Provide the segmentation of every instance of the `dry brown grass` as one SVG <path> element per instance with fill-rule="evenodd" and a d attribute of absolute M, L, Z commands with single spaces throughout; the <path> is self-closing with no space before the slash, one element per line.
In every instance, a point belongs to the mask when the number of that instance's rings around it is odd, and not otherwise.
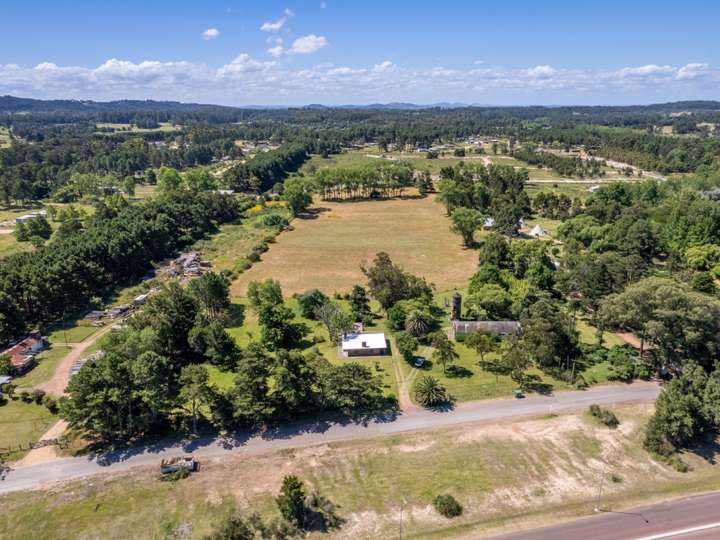
<path fill-rule="evenodd" d="M 366 282 L 361 270 L 361 264 L 371 262 L 377 252 L 386 251 L 394 261 L 408 271 L 425 278 L 441 291 L 464 286 L 477 267 L 477 252 L 462 247 L 460 237 L 449 230 L 450 223 L 444 213 L 444 208 L 431 197 L 414 199 L 350 202 L 318 202 L 315 208 L 320 211 L 314 219 L 298 219 L 292 222 L 295 230 L 281 234 L 262 259 L 233 283 L 232 290 L 233 295 L 244 296 L 249 281 L 271 278 L 279 280 L 286 295 L 317 287 L 327 293 L 350 291 L 353 285 Z"/>

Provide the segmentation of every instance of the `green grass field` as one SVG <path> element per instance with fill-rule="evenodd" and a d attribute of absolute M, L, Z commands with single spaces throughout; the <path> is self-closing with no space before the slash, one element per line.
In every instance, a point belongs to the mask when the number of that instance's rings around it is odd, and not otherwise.
<path fill-rule="evenodd" d="M 277 213 L 289 219 L 289 212 L 283 207 L 277 206 L 258 213 L 252 214 L 236 223 L 222 225 L 218 233 L 196 243 L 193 248 L 201 253 L 203 258 L 212 261 L 214 271 L 231 270 L 239 270 L 239 265 L 250 253 L 255 245 L 262 243 L 264 239 L 272 237 L 277 233 L 274 228 L 263 225 L 263 216 L 272 213 Z"/>
<path fill-rule="evenodd" d="M 54 344 L 79 343 L 85 340 L 99 330 L 99 327 L 95 327 L 85 324 L 80 324 L 79 321 L 69 321 L 63 325 L 52 330 L 48 337 L 49 341 Z"/>
<path fill-rule="evenodd" d="M 158 128 L 140 128 L 133 124 L 121 123 L 96 123 L 97 129 L 110 128 L 120 132 L 131 132 L 138 133 L 160 131 L 164 131 L 166 132 L 179 130 L 179 128 L 168 122 L 160 122 Z M 105 132 L 97 132 L 101 134 Z"/>
<path fill-rule="evenodd" d="M 27 453 L 27 445 L 36 441 L 57 421 L 57 417 L 53 415 L 43 405 L 27 404 L 19 400 L 10 400 L 4 405 L 0 406 L 0 452 L 10 451 L 6 458 L 9 462 L 18 459 Z M 17 450 L 18 446 L 26 446 L 25 450 Z"/>
<path fill-rule="evenodd" d="M 32 388 L 44 383 L 49 380 L 62 360 L 68 353 L 71 349 L 62 345 L 56 344 L 42 352 L 36 357 L 38 364 L 30 371 L 21 377 L 15 378 L 12 382 L 19 388 Z"/>
<path fill-rule="evenodd" d="M 0 148 L 9 147 L 11 143 L 10 133 L 7 127 L 0 126 Z"/>

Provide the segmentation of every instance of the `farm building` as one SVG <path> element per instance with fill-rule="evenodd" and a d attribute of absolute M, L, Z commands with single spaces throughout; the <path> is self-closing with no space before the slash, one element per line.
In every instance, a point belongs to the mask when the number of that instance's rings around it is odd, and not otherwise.
<path fill-rule="evenodd" d="M 453 320 L 450 332 L 450 337 L 454 339 L 462 338 L 479 330 L 498 335 L 519 335 L 521 332 L 521 324 L 517 321 L 488 321 L 484 320 L 472 321 Z"/>
<path fill-rule="evenodd" d="M 389 354 L 388 345 L 384 333 L 352 333 L 344 335 L 341 345 L 342 357 L 371 356 L 380 356 Z"/>
<path fill-rule="evenodd" d="M 29 336 L 13 345 L 1 353 L 2 356 L 6 355 L 10 357 L 11 363 L 19 374 L 23 374 L 31 369 L 36 364 L 35 355 L 47 347 L 47 340 L 37 332 L 33 332 Z"/>

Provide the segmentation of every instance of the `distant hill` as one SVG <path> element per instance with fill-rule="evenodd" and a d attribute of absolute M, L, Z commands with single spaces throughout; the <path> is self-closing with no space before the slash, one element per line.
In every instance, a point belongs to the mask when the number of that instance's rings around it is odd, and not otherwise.
<path fill-rule="evenodd" d="M 143 112 L 165 111 L 188 112 L 223 109 L 230 110 L 235 108 L 216 105 L 177 102 L 171 101 L 135 100 L 122 100 L 106 102 L 101 102 L 86 100 L 43 100 L 28 98 L 21 98 L 7 95 L 0 97 L 0 112 Z"/>
<path fill-rule="evenodd" d="M 720 101 L 684 101 L 646 105 L 610 106 L 499 106 L 450 102 L 444 102 L 429 104 L 417 104 L 405 102 L 377 103 L 361 105 L 351 104 L 330 106 L 321 104 L 310 104 L 303 107 L 292 107 L 281 105 L 247 105 L 239 107 L 171 101 L 137 100 L 122 100 L 103 102 L 88 100 L 45 100 L 7 96 L 0 96 L 0 112 L 10 113 L 29 112 L 81 112 L 92 113 L 115 112 L 175 112 L 222 111 L 227 112 L 245 110 L 278 110 L 298 108 L 302 109 L 319 110 L 329 109 L 406 111 L 436 109 L 481 108 L 506 109 L 528 109 L 535 108 L 558 109 L 569 109 L 588 113 L 629 111 L 651 113 L 665 113 L 685 111 L 720 111 Z"/>

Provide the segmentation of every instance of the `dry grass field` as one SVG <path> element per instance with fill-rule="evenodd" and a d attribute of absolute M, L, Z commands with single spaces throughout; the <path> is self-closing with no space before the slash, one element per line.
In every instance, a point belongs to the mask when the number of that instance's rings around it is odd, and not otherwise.
<path fill-rule="evenodd" d="M 682 455 L 691 468 L 685 475 L 651 459 L 641 446 L 644 425 L 653 408 L 647 404 L 613 408 L 621 423 L 617 430 L 609 430 L 582 412 L 499 424 L 471 424 L 458 427 L 290 449 L 258 455 L 241 453 L 203 460 L 200 472 L 176 483 L 159 481 L 157 467 L 142 467 L 126 473 L 93 477 L 46 489 L 0 496 L 0 538 L 89 538 L 126 539 L 130 530 L 135 538 L 202 538 L 226 515 L 236 508 L 247 514 L 254 510 L 268 519 L 278 515 L 273 499 L 285 474 L 295 474 L 339 506 L 339 514 L 345 521 L 341 529 L 328 534 L 312 533 L 308 538 L 345 539 L 398 538 L 399 506 L 403 500 L 404 538 L 465 538 L 527 526 L 537 526 L 579 515 L 592 515 L 602 485 L 601 506 L 615 510 L 664 498 L 717 489 L 720 471 L 713 448 Z M 431 505 L 434 496 L 443 493 L 453 494 L 465 508 L 462 517 L 451 520 L 440 517 Z"/>
<path fill-rule="evenodd" d="M 232 295 L 244 296 L 249 282 L 271 278 L 279 280 L 286 296 L 312 288 L 318 288 L 327 293 L 349 292 L 353 285 L 366 282 L 360 268 L 363 263 L 370 263 L 377 252 L 386 251 L 394 261 L 408 271 L 425 278 L 436 286 L 439 291 L 465 286 L 477 267 L 477 252 L 462 248 L 460 237 L 449 230 L 450 222 L 444 214 L 444 208 L 431 197 L 416 199 L 351 202 L 342 203 L 318 201 L 315 208 L 318 212 L 314 219 L 298 219 L 292 222 L 295 230 L 282 233 L 258 263 L 239 277 L 232 285 Z"/>

